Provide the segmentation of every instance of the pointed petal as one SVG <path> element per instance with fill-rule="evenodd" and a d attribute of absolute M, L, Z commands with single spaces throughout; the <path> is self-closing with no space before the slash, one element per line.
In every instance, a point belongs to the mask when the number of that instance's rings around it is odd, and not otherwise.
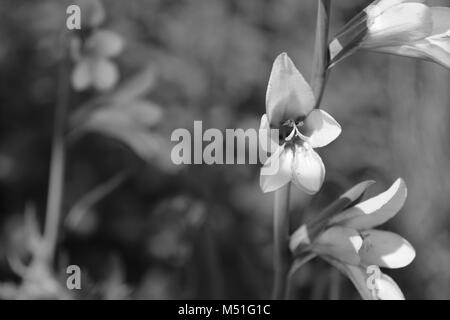
<path fill-rule="evenodd" d="M 328 229 L 321 234 L 313 244 L 313 251 L 319 254 L 328 256 L 345 263 L 356 265 L 360 263 L 360 259 L 358 252 L 363 244 L 363 240 L 357 231 L 350 228 L 336 226 Z"/>
<path fill-rule="evenodd" d="M 397 234 L 391 232 L 376 230 L 368 230 L 362 232 L 363 244 L 359 252 L 362 264 L 369 265 L 377 265 L 381 267 L 392 268 L 401 268 L 410 264 L 415 257 L 415 250 L 409 242 Z"/>
<path fill-rule="evenodd" d="M 358 230 L 370 229 L 382 224 L 396 215 L 403 205 L 407 196 L 407 190 L 406 185 L 402 178 L 398 178 L 389 189 L 379 195 L 362 202 L 352 207 L 337 215 L 329 221 L 329 225 L 336 224 L 354 228 Z"/>
<path fill-rule="evenodd" d="M 387 275 L 383 273 L 381 273 L 380 278 L 376 279 L 375 282 L 377 289 L 377 295 L 378 299 L 383 300 L 405 300 L 405 298 L 400 288 L 399 287 L 392 278 Z"/>
<path fill-rule="evenodd" d="M 118 55 L 123 49 L 124 43 L 122 37 L 115 32 L 108 30 L 98 30 L 89 38 L 86 43 L 86 47 L 94 53 L 101 56 L 106 57 L 110 57 Z"/>
<path fill-rule="evenodd" d="M 278 127 L 285 121 L 290 119 L 295 120 L 306 116 L 313 108 L 315 104 L 315 99 L 311 88 L 297 69 L 292 61 L 285 52 L 278 56 L 274 62 L 269 81 L 266 96 L 266 111 L 271 127 Z"/>
<path fill-rule="evenodd" d="M 323 183 L 325 176 L 325 167 L 319 155 L 312 149 L 307 149 L 303 147 L 296 147 L 294 159 L 292 166 L 292 180 L 295 185 L 300 189 L 309 194 L 313 194 L 317 193 L 320 189 Z"/>
<path fill-rule="evenodd" d="M 113 62 L 106 59 L 96 59 L 95 63 L 92 64 L 92 71 L 91 69 L 93 80 L 93 84 L 95 88 L 102 91 L 110 89 L 117 83 L 119 78 L 119 74 L 117 66 Z"/>
<path fill-rule="evenodd" d="M 278 129 L 271 129 L 268 120 L 266 113 L 261 118 L 260 126 L 258 134 L 259 138 L 259 146 L 266 152 L 273 153 L 278 149 L 279 145 L 279 138 Z"/>
<path fill-rule="evenodd" d="M 309 142 L 313 148 L 321 147 L 325 146 L 333 141 L 340 135 L 341 131 L 341 127 L 335 119 L 331 115 L 324 111 L 320 109 L 315 109 L 310 112 L 304 122 L 304 127 L 307 132 L 306 134 L 309 138 Z"/>
<path fill-rule="evenodd" d="M 263 192 L 265 193 L 274 191 L 280 188 L 286 184 L 291 180 L 291 176 L 292 164 L 294 157 L 293 152 L 291 148 L 285 148 L 283 145 L 278 148 L 278 150 L 269 158 L 261 169 L 260 176 L 260 186 Z"/>
<path fill-rule="evenodd" d="M 368 49 L 375 49 L 380 47 L 407 44 L 424 38 L 430 34 L 432 29 L 432 21 L 431 12 L 428 6 L 420 3 L 411 3 L 407 2 L 394 6 L 377 15 L 371 19 L 369 14 L 371 21 L 367 38 L 362 43 L 362 47 Z"/>
<path fill-rule="evenodd" d="M 76 91 L 81 91 L 87 89 L 92 83 L 92 77 L 90 64 L 88 60 L 84 59 L 77 63 L 72 73 L 71 78 L 72 85 Z"/>

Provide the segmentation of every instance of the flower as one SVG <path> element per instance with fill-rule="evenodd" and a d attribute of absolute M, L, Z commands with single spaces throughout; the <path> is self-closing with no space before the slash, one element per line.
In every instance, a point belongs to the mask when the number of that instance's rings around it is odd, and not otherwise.
<path fill-rule="evenodd" d="M 278 144 L 278 136 L 270 139 L 270 150 L 272 154 L 261 169 L 260 182 L 261 189 L 265 192 L 274 191 L 291 181 L 299 188 L 309 194 L 314 194 L 321 188 L 325 174 L 325 167 L 319 155 L 313 149 L 327 145 L 339 136 L 341 128 L 334 118 L 323 110 L 314 109 L 316 102 L 311 88 L 302 76 L 286 53 L 281 53 L 274 62 L 269 81 L 266 97 L 266 113 L 262 116 L 260 128 L 260 137 L 272 129 L 278 130 L 282 145 Z"/>
<path fill-rule="evenodd" d="M 112 31 L 99 29 L 94 31 L 86 40 L 82 45 L 80 38 L 73 38 L 72 45 L 72 56 L 75 61 L 75 66 L 72 75 L 72 83 L 74 88 L 80 91 L 92 87 L 98 90 L 106 90 L 112 88 L 117 82 L 119 78 L 119 72 L 117 66 L 110 58 L 117 56 L 123 50 L 124 44 L 122 38 L 116 33 Z"/>
<path fill-rule="evenodd" d="M 105 15 L 105 10 L 100 0 L 77 0 L 73 3 L 79 6 L 82 14 L 81 25 L 82 23 L 82 29 L 86 28 L 90 28 L 97 27 L 103 23 L 105 19 L 106 13 Z"/>
<path fill-rule="evenodd" d="M 368 299 L 374 298 L 379 299 L 405 299 L 397 284 L 388 276 L 380 272 L 379 276 L 375 279 L 376 292 L 372 292 L 368 286 L 369 276 L 367 267 L 372 266 L 390 268 L 401 268 L 410 264 L 415 257 L 415 250 L 409 242 L 395 233 L 373 229 L 395 216 L 404 204 L 407 194 L 407 189 L 403 180 L 399 177 L 389 189 L 379 195 L 344 209 L 343 211 L 327 219 L 325 226 L 319 233 L 312 232 L 320 222 L 316 221 L 301 227 L 291 236 L 290 247 L 294 253 L 305 250 L 320 256 L 348 276 L 353 282 L 363 298 Z M 366 184 L 363 191 L 370 185 Z"/>
<path fill-rule="evenodd" d="M 331 66 L 353 53 L 360 48 L 379 52 L 423 59 L 436 62 L 450 70 L 450 8 L 444 7 L 430 7 L 422 3 L 426 0 L 417 1 L 411 0 L 378 0 L 371 4 L 347 23 L 331 42 L 329 46 Z"/>

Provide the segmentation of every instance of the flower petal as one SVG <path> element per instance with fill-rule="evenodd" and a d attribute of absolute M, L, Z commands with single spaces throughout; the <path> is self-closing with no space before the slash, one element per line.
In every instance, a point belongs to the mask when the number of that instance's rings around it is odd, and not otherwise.
<path fill-rule="evenodd" d="M 450 8 L 446 7 L 431 7 L 430 10 L 431 10 L 433 26 L 431 34 L 434 35 L 446 34 L 448 35 L 450 31 Z"/>
<path fill-rule="evenodd" d="M 389 189 L 379 195 L 362 202 L 340 213 L 330 220 L 329 225 L 339 224 L 340 225 L 354 228 L 360 230 L 369 229 L 382 224 L 396 215 L 403 205 L 407 196 L 407 190 L 406 185 L 402 178 L 398 178 Z"/>
<path fill-rule="evenodd" d="M 362 232 L 363 244 L 359 252 L 362 264 L 369 265 L 377 265 L 381 267 L 392 268 L 401 268 L 406 266 L 412 262 L 415 257 L 415 250 L 409 242 L 397 234 L 391 232 L 376 230 L 368 230 Z"/>
<path fill-rule="evenodd" d="M 363 240 L 357 231 L 350 228 L 336 226 L 328 229 L 321 234 L 313 244 L 313 251 L 321 255 L 325 255 L 346 263 L 356 265 L 360 263 L 360 259 L 358 252 L 363 244 Z"/>
<path fill-rule="evenodd" d="M 104 57 L 112 57 L 117 55 L 123 50 L 124 44 L 122 37 L 115 32 L 108 30 L 97 30 L 92 36 L 87 39 L 86 45 L 87 49 L 91 52 Z"/>
<path fill-rule="evenodd" d="M 116 64 L 111 61 L 107 59 L 96 59 L 94 63 L 92 63 L 91 69 L 93 79 L 92 80 L 95 88 L 102 91 L 110 89 L 118 82 L 119 76 L 119 72 Z"/>
<path fill-rule="evenodd" d="M 273 153 L 278 149 L 279 145 L 279 138 L 278 129 L 271 129 L 268 120 L 266 113 L 261 118 L 260 127 L 258 132 L 259 142 L 260 147 L 264 152 L 268 152 Z"/>
<path fill-rule="evenodd" d="M 76 64 L 72 73 L 71 77 L 71 81 L 73 86 L 75 90 L 80 91 L 87 89 L 91 84 L 92 82 L 91 65 L 89 61 L 90 60 L 84 59 L 77 63 Z"/>
<path fill-rule="evenodd" d="M 367 38 L 361 44 L 363 48 L 370 49 L 375 49 L 380 47 L 407 44 L 424 38 L 430 34 L 432 29 L 432 22 L 431 11 L 428 6 L 420 3 L 404 3 L 391 7 L 380 14 L 378 14 L 371 19 L 369 14 L 370 24 Z"/>
<path fill-rule="evenodd" d="M 350 279 L 361 296 L 365 300 L 404 300 L 404 295 L 396 283 L 387 275 L 379 271 L 379 274 L 374 273 L 370 273 L 368 267 L 367 270 L 364 266 L 358 265 L 358 266 L 346 264 L 336 260 L 325 257 L 321 257 L 335 267 Z M 376 289 L 374 293 L 369 287 L 369 284 L 373 282 Z"/>
<path fill-rule="evenodd" d="M 427 39 L 422 41 L 417 42 L 412 45 L 408 45 L 389 47 L 377 49 L 377 52 L 387 53 L 402 56 L 422 59 L 434 62 L 439 64 L 448 69 L 450 69 L 450 53 L 439 46 L 435 45 Z M 436 43 L 436 39 L 434 42 Z"/>
<path fill-rule="evenodd" d="M 375 284 L 377 288 L 377 295 L 378 299 L 383 300 L 405 300 L 405 298 L 400 288 L 399 287 L 392 278 L 387 275 L 383 273 L 381 273 L 379 278 L 375 280 Z"/>
<path fill-rule="evenodd" d="M 333 141 L 340 135 L 341 131 L 341 127 L 335 119 L 331 115 L 324 111 L 320 109 L 315 109 L 309 113 L 304 122 L 304 127 L 308 134 L 306 134 L 309 138 L 309 142 L 313 148 L 321 147 L 325 146 Z"/>
<path fill-rule="evenodd" d="M 105 19 L 106 13 L 105 15 L 105 10 L 100 0 L 76 0 L 74 4 L 80 6 L 81 12 L 82 18 L 81 16 L 82 29 L 87 28 L 91 28 L 96 27 L 103 23 Z"/>
<path fill-rule="evenodd" d="M 278 150 L 269 158 L 261 169 L 260 176 L 260 186 L 263 192 L 265 193 L 274 191 L 280 188 L 286 184 L 291 180 L 292 164 L 294 157 L 293 150 L 282 145 L 283 146 L 279 146 Z"/>
<path fill-rule="evenodd" d="M 296 149 L 293 163 L 292 164 L 292 180 L 295 185 L 300 189 L 309 194 L 313 194 L 317 193 L 320 189 L 323 183 L 325 175 L 325 167 L 319 155 L 312 149 L 307 149 L 303 147 L 298 147 L 297 145 Z"/>
<path fill-rule="evenodd" d="M 315 104 L 315 99 L 311 88 L 297 69 L 292 61 L 286 53 L 282 53 L 276 59 L 273 65 L 266 93 L 266 111 L 271 127 L 278 127 L 284 122 L 289 119 L 294 120 L 304 117 L 312 110 Z"/>

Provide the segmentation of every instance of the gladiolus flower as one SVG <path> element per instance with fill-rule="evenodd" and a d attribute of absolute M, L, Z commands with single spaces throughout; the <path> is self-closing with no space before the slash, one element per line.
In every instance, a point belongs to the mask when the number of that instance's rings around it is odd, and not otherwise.
<path fill-rule="evenodd" d="M 395 233 L 373 229 L 395 216 L 403 205 L 407 195 L 407 189 L 403 179 L 397 179 L 388 190 L 374 197 L 350 207 L 329 219 L 324 230 L 313 239 L 310 239 L 309 230 L 314 229 L 313 223 L 300 227 L 291 237 L 290 248 L 294 252 L 302 248 L 317 254 L 344 273 L 352 280 L 363 298 L 368 299 L 374 298 L 367 284 L 368 275 L 366 271 L 368 266 L 375 266 L 387 268 L 401 268 L 410 264 L 415 257 L 415 250 L 408 241 Z M 404 299 L 402 292 L 394 281 L 381 272 L 375 283 L 377 288 L 375 299 Z"/>
<path fill-rule="evenodd" d="M 269 192 L 274 191 L 291 181 L 299 188 L 309 194 L 315 194 L 322 185 L 325 174 L 325 167 L 320 157 L 313 148 L 326 146 L 338 137 L 341 131 L 341 127 L 327 112 L 314 108 L 316 101 L 311 88 L 302 76 L 286 53 L 282 53 L 275 60 L 271 73 L 267 90 L 266 101 L 266 111 L 261 120 L 260 132 L 268 132 L 272 129 L 278 129 L 281 145 L 271 140 L 271 144 L 275 146 L 274 151 L 261 170 L 260 183 L 263 192 Z"/>
<path fill-rule="evenodd" d="M 331 42 L 329 48 L 331 62 L 330 66 L 353 53 L 360 48 L 380 52 L 423 59 L 436 62 L 450 70 L 450 8 L 444 7 L 430 7 L 422 3 L 426 0 L 417 1 L 409 0 L 379 0 L 374 2 L 357 15 L 349 22 L 342 29 Z"/>
<path fill-rule="evenodd" d="M 119 78 L 119 72 L 117 66 L 111 59 L 119 54 L 123 50 L 124 44 L 122 38 L 115 32 L 107 30 L 97 30 L 82 44 L 80 38 L 73 38 L 72 47 L 72 56 L 75 61 L 75 66 L 72 75 L 72 83 L 75 89 L 80 91 L 92 87 L 101 91 L 110 89 L 116 84 Z"/>

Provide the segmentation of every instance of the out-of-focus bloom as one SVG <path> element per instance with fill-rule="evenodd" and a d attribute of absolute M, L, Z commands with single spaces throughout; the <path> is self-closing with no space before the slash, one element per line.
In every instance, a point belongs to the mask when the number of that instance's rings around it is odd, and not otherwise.
<path fill-rule="evenodd" d="M 450 8 L 444 7 L 430 7 L 422 3 L 426 0 L 377 0 L 371 4 L 347 23 L 331 42 L 329 47 L 331 66 L 353 53 L 360 48 L 374 51 L 430 60 L 450 69 Z"/>
<path fill-rule="evenodd" d="M 274 191 L 291 181 L 299 188 L 310 194 L 316 193 L 322 185 L 325 174 L 325 168 L 320 156 L 312 149 L 325 146 L 337 138 L 342 130 L 339 124 L 325 111 L 314 108 L 316 102 L 312 90 L 286 53 L 282 53 L 275 60 L 271 73 L 267 90 L 266 101 L 266 113 L 261 118 L 260 132 L 268 133 L 272 129 L 279 129 L 280 145 L 273 140 L 270 139 L 272 155 L 266 162 L 261 170 L 260 185 L 264 193 Z"/>
<path fill-rule="evenodd" d="M 111 59 L 119 54 L 123 50 L 124 44 L 122 38 L 116 33 L 112 31 L 99 29 L 94 31 L 86 40 L 83 44 L 79 38 L 72 38 L 72 56 L 75 62 L 75 66 L 72 75 L 72 83 L 74 88 L 80 91 L 92 87 L 98 90 L 107 90 L 113 87 L 117 82 L 119 78 L 119 72 L 116 64 Z"/>
<path fill-rule="evenodd" d="M 290 245 L 292 251 L 296 252 L 300 248 L 315 253 L 346 274 L 353 282 L 364 299 L 404 299 L 402 292 L 394 281 L 389 277 L 382 273 L 374 280 L 376 289 L 375 296 L 367 285 L 367 279 L 371 275 L 367 273 L 367 266 L 375 266 L 387 268 L 402 268 L 411 263 L 415 257 L 415 250 L 408 241 L 395 233 L 373 229 L 395 216 L 403 205 L 407 195 L 407 189 L 403 179 L 397 179 L 388 190 L 374 197 L 350 207 L 328 219 L 324 229 L 311 240 L 309 230 L 314 230 L 314 223 L 302 226 L 292 235 Z"/>
<path fill-rule="evenodd" d="M 80 6 L 81 16 L 81 21 L 82 29 L 86 28 L 94 28 L 100 26 L 104 21 L 106 16 L 104 8 L 100 0 L 76 0 L 73 4 Z"/>

